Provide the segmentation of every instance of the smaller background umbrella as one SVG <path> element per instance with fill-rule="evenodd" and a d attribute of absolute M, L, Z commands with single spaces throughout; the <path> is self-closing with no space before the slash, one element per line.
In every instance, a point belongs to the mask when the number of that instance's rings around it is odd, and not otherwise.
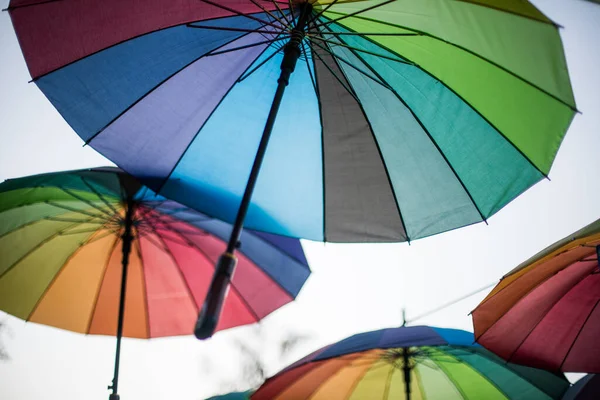
<path fill-rule="evenodd" d="M 473 335 L 466 331 L 425 326 L 415 326 L 386 329 L 358 334 L 316 351 L 268 380 L 250 397 L 254 400 L 310 400 L 406 399 L 408 391 L 412 400 L 495 399 L 559 399 L 570 385 L 563 375 L 507 363 L 479 345 L 473 343 Z"/>
<path fill-rule="evenodd" d="M 98 168 L 39 175 L 4 181 L 0 188 L 0 309 L 22 319 L 86 334 L 117 335 L 117 351 L 113 395 L 116 399 L 121 336 L 144 338 L 191 334 L 198 311 L 207 293 L 216 260 L 223 251 L 231 226 L 157 195 L 117 168 Z M 237 252 L 240 262 L 224 305 L 224 311 L 217 330 L 256 322 L 294 298 L 310 274 L 299 240 L 244 230 Z"/>
<path fill-rule="evenodd" d="M 545 249 L 507 274 L 472 313 L 475 333 L 478 342 L 508 361 L 554 371 L 600 373 L 600 273 L 598 257 L 600 250 L 600 219 Z"/>

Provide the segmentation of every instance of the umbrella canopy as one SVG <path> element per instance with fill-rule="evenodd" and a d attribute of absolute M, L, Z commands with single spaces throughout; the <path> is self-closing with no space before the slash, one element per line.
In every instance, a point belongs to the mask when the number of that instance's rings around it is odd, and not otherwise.
<path fill-rule="evenodd" d="M 231 226 L 157 195 L 120 169 L 108 167 L 46 174 L 4 181 L 0 188 L 0 309 L 22 319 L 83 333 L 117 335 L 115 369 L 110 400 L 117 400 L 121 336 L 146 338 L 190 334 L 209 287 L 217 259 L 225 247 Z M 255 322 L 294 299 L 310 273 L 299 240 L 245 230 L 241 235 L 238 254 L 240 266 L 232 281 L 229 293 L 223 292 L 223 316 L 216 326 L 217 330 Z"/>
<path fill-rule="evenodd" d="M 247 216 L 247 227 L 289 236 L 338 242 L 375 242 L 412 240 L 485 220 L 547 174 L 576 109 L 557 25 L 526 1 L 341 0 L 325 1 L 205 0 L 145 1 L 143 6 L 131 0 L 79 1 L 11 0 L 8 9 L 33 80 L 84 141 L 159 193 L 226 221 L 233 222 L 267 121 L 274 127 Z M 282 66 L 289 73 L 281 85 L 289 85 L 279 107 L 277 121 L 267 116 L 276 92 L 282 60 L 288 52 L 300 60 Z"/>
<path fill-rule="evenodd" d="M 254 400 L 349 399 L 404 399 L 408 386 L 412 399 L 446 400 L 459 399 L 558 399 L 570 385 L 564 376 L 541 370 L 506 363 L 492 353 L 473 342 L 473 335 L 467 331 L 424 326 L 414 326 L 388 329 L 358 334 L 319 350 L 294 364 L 268 380 L 250 397 Z"/>
<path fill-rule="evenodd" d="M 159 196 L 116 168 L 97 168 L 40 175 L 4 181 L 0 188 L 0 309 L 22 319 L 88 334 L 116 335 L 119 295 L 121 291 L 122 249 L 126 210 L 129 201 L 133 208 L 132 249 L 129 258 L 123 336 L 145 338 L 191 334 L 197 314 L 206 294 L 216 261 L 223 249 L 232 226 Z M 244 230 L 238 254 L 239 266 L 226 299 L 218 330 L 256 322 L 278 308 L 294 299 L 311 272 L 298 240 Z"/>
<path fill-rule="evenodd" d="M 597 400 L 600 393 L 600 375 L 592 374 L 588 374 L 575 383 L 572 387 L 569 388 L 562 399 L 563 400 Z"/>
<path fill-rule="evenodd" d="M 477 342 L 509 361 L 555 371 L 600 373 L 600 345 L 597 340 L 600 335 L 600 271 L 598 257 L 600 253 L 600 219 L 545 249 L 507 274 L 472 313 Z"/>

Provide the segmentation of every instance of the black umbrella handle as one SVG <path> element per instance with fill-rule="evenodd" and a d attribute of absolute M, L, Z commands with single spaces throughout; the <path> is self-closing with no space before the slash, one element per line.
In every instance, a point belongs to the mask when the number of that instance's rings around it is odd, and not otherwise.
<path fill-rule="evenodd" d="M 229 287 L 237 261 L 236 257 L 232 254 L 227 252 L 220 256 L 217 267 L 204 303 L 199 314 L 194 331 L 194 335 L 199 339 L 206 339 L 211 337 L 216 329 Z"/>

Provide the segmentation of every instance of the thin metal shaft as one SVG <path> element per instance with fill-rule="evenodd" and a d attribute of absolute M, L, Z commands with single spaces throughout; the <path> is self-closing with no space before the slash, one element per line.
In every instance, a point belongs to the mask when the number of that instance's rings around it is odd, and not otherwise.
<path fill-rule="evenodd" d="M 122 237 L 122 270 L 118 321 L 114 375 L 111 386 L 108 388 L 113 390 L 108 400 L 119 400 L 118 387 L 121 341 L 123 332 L 124 314 L 126 293 L 127 277 L 129 258 L 133 237 L 132 233 L 134 209 L 135 207 L 132 201 L 128 199 L 124 225 L 124 231 Z"/>
<path fill-rule="evenodd" d="M 216 267 L 210 287 L 200 312 L 194 331 L 195 336 L 199 339 L 205 339 L 212 336 L 217 326 L 221 311 L 236 264 L 234 252 L 238 245 L 243 225 L 271 134 L 284 93 L 301 53 L 300 47 L 305 35 L 306 26 L 313 6 L 309 3 L 304 3 L 297 24 L 292 30 L 290 39 L 284 49 L 284 55 L 281 65 L 281 71 L 277 87 L 254 161 L 230 237 L 225 251 L 221 256 Z"/>
<path fill-rule="evenodd" d="M 284 50 L 284 57 L 281 66 L 281 73 L 278 81 L 278 85 L 264 129 L 246 187 L 236 218 L 234 226 L 227 247 L 227 252 L 233 253 L 237 245 L 253 192 L 272 131 L 283 95 L 288 84 L 290 75 L 294 71 L 297 60 L 301 54 L 300 43 L 304 37 L 306 24 L 312 8 L 310 4 L 306 3 L 299 19 L 297 26 L 293 28 L 291 38 Z"/>
<path fill-rule="evenodd" d="M 404 374 L 405 388 L 406 400 L 410 400 L 411 396 L 411 389 L 410 385 L 411 377 L 410 375 L 411 369 L 409 362 L 409 348 L 404 347 L 406 348 L 403 348 L 403 370 Z"/>

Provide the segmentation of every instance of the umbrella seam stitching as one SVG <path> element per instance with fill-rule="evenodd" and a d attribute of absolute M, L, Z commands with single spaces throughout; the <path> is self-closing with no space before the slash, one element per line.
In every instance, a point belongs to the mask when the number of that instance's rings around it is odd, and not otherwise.
<path fill-rule="evenodd" d="M 579 260 L 575 260 L 575 261 L 564 267 L 552 274 L 553 275 L 548 276 L 531 288 L 524 294 L 508 309 L 491 325 L 486 329 L 482 333 L 475 337 L 475 341 L 478 342 L 487 332 L 490 329 L 501 319 L 515 307 L 535 290 L 552 278 L 560 272 L 566 269 L 572 265 L 577 262 L 582 262 Z M 503 288 L 492 296 L 488 300 L 496 296 L 515 282 L 519 280 L 517 278 L 508 285 Z M 582 279 L 586 278 L 584 276 Z M 474 311 L 478 310 L 476 308 Z"/>
<path fill-rule="evenodd" d="M 406 108 L 410 113 L 418 124 L 423 130 L 433 145 L 445 162 L 465 192 L 481 218 L 483 222 L 487 222 L 486 218 L 468 189 L 465 184 L 440 147 L 429 131 L 425 126 L 414 110 L 410 107 L 398 92 L 390 86 L 388 88 L 394 95 Z M 365 59 L 354 51 L 350 50 L 367 68 L 381 80 L 384 78 L 372 68 Z M 344 42 L 343 39 L 339 38 L 340 41 Z"/>
<path fill-rule="evenodd" d="M 171 177 L 174 172 L 198 136 L 211 118 L 231 92 L 236 86 L 237 82 L 272 45 L 266 45 L 264 49 L 253 59 L 238 77 L 227 90 L 198 129 L 197 131 L 188 143 L 186 147 L 182 152 L 177 161 L 173 165 L 170 172 L 165 177 L 161 183 L 156 187 L 156 193 L 160 194 L 162 190 Z M 280 33 L 274 38 L 276 39 L 282 34 Z M 247 34 L 240 37 L 241 38 L 250 34 Z"/>
<path fill-rule="evenodd" d="M 361 111 L 369 128 L 370 135 L 377 149 L 382 166 L 385 172 L 390 191 L 394 199 L 399 218 L 402 224 L 402 228 L 406 237 L 406 240 L 409 244 L 411 240 L 401 210 L 400 204 L 386 164 L 378 141 L 376 137 L 370 121 L 360 101 L 356 102 Z M 336 65 L 350 86 L 350 89 L 354 90 L 351 83 L 330 50 L 330 53 Z"/>
<path fill-rule="evenodd" d="M 80 243 L 78 247 L 69 255 L 62 265 L 54 275 L 52 279 L 43 291 L 25 320 L 28 322 L 33 315 L 44 298 L 45 297 L 66 267 L 72 258 L 76 256 L 87 243 L 91 240 L 94 235 L 92 232 L 85 240 L 84 242 Z M 100 227 L 93 232 L 98 232 L 104 228 Z"/>
<path fill-rule="evenodd" d="M 426 32 L 404 26 L 371 19 L 372 18 L 355 16 L 354 18 L 366 20 L 377 23 L 403 29 L 409 30 L 419 34 L 455 47 L 483 61 L 492 65 L 534 88 L 551 98 L 564 105 L 573 111 L 578 112 L 577 108 L 537 85 L 507 68 L 501 65 L 458 44 L 445 40 L 442 38 Z M 332 12 L 332 13 L 346 15 L 342 13 Z"/>
<path fill-rule="evenodd" d="M 456 96 L 478 115 L 489 125 L 526 160 L 533 167 L 544 177 L 548 178 L 548 175 L 545 173 L 520 149 L 486 117 L 482 114 L 452 88 L 444 82 L 436 77 L 428 71 L 415 62 L 380 44 L 375 42 L 367 37 L 363 38 L 387 51 L 412 63 L 413 66 L 419 69 L 437 81 L 450 91 Z M 349 31 L 356 32 L 346 26 L 343 27 Z"/>
<path fill-rule="evenodd" d="M 200 307 L 196 302 L 191 289 L 185 276 L 174 255 L 164 240 L 160 235 L 156 229 L 154 224 L 149 221 L 149 224 L 151 229 L 161 243 L 164 251 L 166 252 L 173 262 L 177 271 L 185 286 L 187 290 L 189 298 L 195 307 L 195 311 L 199 313 Z"/>
<path fill-rule="evenodd" d="M 598 300 L 597 300 L 594 306 L 588 315 L 585 320 L 568 350 L 563 359 L 559 367 L 560 371 L 561 370 L 575 344 L 588 321 L 591 316 L 600 303 L 600 299 Z"/>
<path fill-rule="evenodd" d="M 185 26 L 187 24 L 199 22 L 206 22 L 235 17 L 233 15 L 213 18 L 202 20 L 194 20 L 182 22 L 139 34 L 123 40 L 98 50 L 79 58 L 69 62 L 56 68 L 32 78 L 31 82 L 35 82 L 42 78 L 80 61 L 112 48 L 133 40 L 149 35 L 169 29 L 181 26 Z M 48 3 L 56 1 L 63 1 L 61 0 L 50 0 L 45 2 Z M 263 14 L 262 12 L 253 14 Z M 32 4 L 30 6 L 34 6 L 37 4 Z M 216 49 L 223 46 L 219 46 L 214 49 Z"/>
<path fill-rule="evenodd" d="M 90 334 L 90 329 L 96 313 L 97 307 L 101 292 L 102 287 L 103 287 L 106 276 L 109 266 L 110 260 L 120 240 L 119 234 L 114 236 L 116 236 L 109 252 L 108 252 L 103 270 L 102 278 L 99 281 L 90 315 L 86 330 L 86 334 Z"/>
<path fill-rule="evenodd" d="M 527 334 L 507 359 L 508 363 L 514 357 L 516 353 L 533 332 L 544 319 L 547 315 L 564 297 L 568 293 L 581 283 L 584 280 L 590 275 L 588 274 L 582 276 L 570 289 L 566 291 L 564 295 L 555 300 L 545 313 L 540 316 L 538 321 L 535 323 Z M 525 295 L 519 298 L 519 300 L 496 321 L 494 325 L 502 319 L 512 310 L 529 296 L 532 292 L 540 287 L 543 283 L 547 283 L 551 279 L 558 275 L 558 273 L 565 270 L 566 268 L 562 269 L 545 280 L 531 290 Z"/>

